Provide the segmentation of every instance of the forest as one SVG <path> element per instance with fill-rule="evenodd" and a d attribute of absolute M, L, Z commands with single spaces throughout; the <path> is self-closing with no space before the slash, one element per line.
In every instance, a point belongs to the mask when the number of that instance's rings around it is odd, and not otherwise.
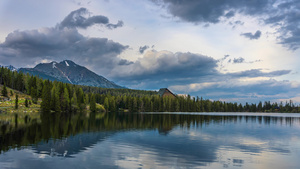
<path fill-rule="evenodd" d="M 72 112 L 88 110 L 94 112 L 98 111 L 115 112 L 119 111 L 138 112 L 287 112 L 299 112 L 299 107 L 290 100 L 289 102 L 272 103 L 269 101 L 259 102 L 258 104 L 254 103 L 249 103 L 243 104 L 234 102 L 234 103 L 219 101 L 215 101 L 200 97 L 191 97 L 189 94 L 187 97 L 179 96 L 174 98 L 168 97 L 162 97 L 155 91 L 138 90 L 128 89 L 109 89 L 96 87 L 82 86 L 55 81 L 51 81 L 27 74 L 23 74 L 22 72 L 12 71 L 3 67 L 0 70 L 0 83 L 3 87 L 1 93 L 2 97 L 7 97 L 7 87 L 30 95 L 29 102 L 33 104 L 37 104 L 38 100 L 42 100 L 40 108 L 42 112 Z"/>

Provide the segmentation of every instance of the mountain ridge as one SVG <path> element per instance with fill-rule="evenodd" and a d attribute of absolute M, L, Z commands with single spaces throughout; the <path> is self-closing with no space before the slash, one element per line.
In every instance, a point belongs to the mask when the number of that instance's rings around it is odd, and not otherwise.
<path fill-rule="evenodd" d="M 18 68 L 15 67 L 11 65 L 6 66 L 0 65 L 0 69 L 2 67 L 7 68 L 12 71 L 18 71 Z"/>
<path fill-rule="evenodd" d="M 95 73 L 83 66 L 79 65 L 74 62 L 70 60 L 64 60 L 60 62 L 53 61 L 49 63 L 41 63 L 37 64 L 34 68 L 22 68 L 18 69 L 24 73 L 28 73 L 32 75 L 37 75 L 44 79 L 48 79 L 52 81 L 59 81 L 72 84 L 89 86 L 107 88 L 126 88 L 119 85 L 118 85 L 102 76 Z"/>

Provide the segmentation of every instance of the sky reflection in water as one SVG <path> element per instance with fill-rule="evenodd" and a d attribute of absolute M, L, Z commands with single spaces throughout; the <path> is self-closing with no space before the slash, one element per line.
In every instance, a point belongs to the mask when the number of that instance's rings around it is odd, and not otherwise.
<path fill-rule="evenodd" d="M 289 117 L 285 114 L 281 117 L 275 117 L 253 114 L 233 116 L 229 114 L 224 114 L 211 116 L 207 115 L 153 114 L 139 114 L 131 115 L 121 114 L 119 115 L 107 115 L 99 119 L 92 117 L 67 118 L 70 126 L 62 129 L 65 125 L 41 120 L 42 124 L 36 125 L 42 131 L 49 132 L 49 137 L 42 137 L 35 143 L 23 145 L 19 142 L 19 148 L 14 148 L 5 142 L 7 135 L 0 135 L 1 142 L 8 147 L 2 146 L 2 152 L 0 156 L 0 168 L 41 168 L 45 169 L 50 168 L 183 168 L 250 168 L 270 168 L 274 169 L 289 168 L 298 168 L 300 164 L 300 116 L 292 114 L 293 117 Z M 47 131 L 43 123 L 47 123 L 49 128 L 60 130 L 56 133 L 68 133 L 64 135 L 58 135 L 51 131 Z M 27 140 L 26 135 L 18 133 L 20 140 Z M 75 127 L 79 128 L 71 133 L 65 132 Z M 33 128 L 29 125 L 25 131 Z M 60 119 L 50 117 L 51 120 Z"/>

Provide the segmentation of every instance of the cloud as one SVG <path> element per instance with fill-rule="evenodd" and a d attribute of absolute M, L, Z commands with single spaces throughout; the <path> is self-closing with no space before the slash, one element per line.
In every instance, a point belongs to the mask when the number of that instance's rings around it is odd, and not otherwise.
<path fill-rule="evenodd" d="M 239 20 L 232 22 L 230 20 L 229 25 L 231 25 L 233 29 L 237 27 L 237 26 L 241 26 L 244 25 L 244 22 L 243 22 Z"/>
<path fill-rule="evenodd" d="M 208 56 L 188 52 L 186 53 L 178 52 L 174 53 L 169 51 L 160 51 L 152 50 L 147 52 L 137 60 L 128 64 L 114 67 L 109 76 L 117 79 L 120 84 L 125 84 L 129 87 L 137 87 L 147 89 L 156 89 L 161 87 L 165 87 L 177 85 L 187 85 L 195 83 L 206 83 L 206 85 L 217 82 L 245 78 L 266 78 L 282 76 L 289 74 L 292 70 L 280 70 L 265 72 L 260 69 L 253 69 L 230 73 L 221 73 L 218 68 L 222 67 L 222 61 L 229 58 L 229 55 L 225 55 L 222 59 L 218 60 Z M 249 62 L 245 62 L 243 58 L 234 61 L 236 62 L 251 63 Z"/>
<path fill-rule="evenodd" d="M 281 44 L 291 50 L 297 50 L 300 46 L 300 16 L 300 0 L 290 0 L 286 1 L 276 0 L 272 1 L 268 0 L 255 0 L 251 1 L 245 0 L 226 0 L 222 1 L 218 0 L 203 1 L 195 0 L 191 0 L 187 1 L 181 0 L 176 1 L 172 0 L 150 0 L 163 7 L 174 17 L 178 18 L 183 21 L 198 24 L 208 25 L 211 24 L 216 24 L 224 20 L 233 18 L 237 14 L 248 16 L 255 18 L 259 21 L 262 21 L 263 24 L 276 28 L 278 43 Z M 252 40 L 260 35 L 254 36 L 250 36 L 253 35 L 249 33 L 247 37 L 253 37 Z"/>
<path fill-rule="evenodd" d="M 223 55 L 225 56 L 221 59 L 224 60 L 226 59 L 231 56 L 229 55 Z"/>
<path fill-rule="evenodd" d="M 123 21 L 118 21 L 118 23 L 116 24 L 107 24 L 106 27 L 110 29 L 114 29 L 120 27 L 121 27 L 125 24 L 124 23 Z"/>
<path fill-rule="evenodd" d="M 261 36 L 261 32 L 262 31 L 258 30 L 253 34 L 250 32 L 247 33 L 243 33 L 240 35 L 250 39 L 251 40 L 255 39 L 259 39 Z"/>
<path fill-rule="evenodd" d="M 206 82 L 196 83 L 184 85 L 173 85 L 169 87 L 169 88 L 176 93 L 187 93 L 193 96 L 201 96 L 207 99 L 220 100 L 233 102 L 244 103 L 246 102 L 251 103 L 258 103 L 258 101 L 277 101 L 280 99 L 285 99 L 287 100 L 294 97 L 297 97 L 300 91 L 300 87 L 293 87 L 293 82 L 287 81 L 278 81 L 273 79 L 263 80 L 257 80 L 256 78 L 247 80 L 243 78 L 231 78 L 226 80 L 211 82 Z"/>
<path fill-rule="evenodd" d="M 244 22 L 237 20 L 239 21 L 235 21 L 234 24 L 239 25 L 244 25 Z"/>
<path fill-rule="evenodd" d="M 80 28 L 85 29 L 96 24 L 105 25 L 107 28 L 112 29 L 123 26 L 123 21 L 118 21 L 118 23 L 117 24 L 113 24 L 109 23 L 109 19 L 105 16 L 100 15 L 94 16 L 88 16 L 89 12 L 86 8 L 80 8 L 80 9 L 73 11 L 67 16 L 64 19 L 58 26 L 60 29 L 67 28 Z"/>
<path fill-rule="evenodd" d="M 220 69 L 221 70 L 225 67 L 223 63 L 226 59 L 230 57 L 230 55 L 224 55 L 224 57 L 218 60 Z M 231 59 L 230 60 L 231 62 Z M 228 60 L 228 62 L 229 62 L 229 61 Z"/>
<path fill-rule="evenodd" d="M 244 63 L 253 64 L 251 63 L 261 62 L 262 60 L 247 61 L 242 57 L 238 57 L 240 58 L 229 59 L 227 62 L 227 63 L 231 63 L 235 64 Z M 224 61 L 223 59 L 222 61 Z"/>
<path fill-rule="evenodd" d="M 130 62 L 120 58 L 117 56 L 129 47 L 105 38 L 92 38 L 84 36 L 78 32 L 77 28 L 87 28 L 87 27 L 97 23 L 103 23 L 107 25 L 108 21 L 105 17 L 95 17 L 99 19 L 91 17 L 87 18 L 82 18 L 82 14 L 88 11 L 84 8 L 80 8 L 80 9 L 72 12 L 60 23 L 57 26 L 49 28 L 43 28 L 31 30 L 19 31 L 18 30 L 8 34 L 4 42 L 0 44 L 0 59 L 2 63 L 15 65 L 19 67 L 29 66 L 33 66 L 37 63 L 45 59 L 50 60 L 55 60 L 60 61 L 64 59 L 69 59 L 83 65 L 88 65 L 89 69 L 97 70 L 103 74 L 108 74 L 111 68 L 117 65 L 123 65 L 130 64 Z M 69 18 L 73 17 L 73 21 Z M 105 18 L 102 20 L 98 18 Z"/>
<path fill-rule="evenodd" d="M 231 18 L 237 13 L 241 13 L 249 15 L 256 15 L 265 11 L 263 10 L 268 10 L 274 3 L 273 1 L 263 0 L 256 0 L 252 1 L 242 0 L 241 1 L 231 0 L 222 1 L 216 0 L 205 1 L 193 0 L 186 1 L 182 0 L 177 1 L 171 0 L 152 0 L 157 4 L 162 6 L 166 8 L 170 14 L 174 16 L 179 18 L 184 21 L 196 23 L 219 23 L 223 17 L 227 18 Z"/>
<path fill-rule="evenodd" d="M 230 18 L 234 16 L 235 14 L 235 12 L 233 11 L 231 11 L 225 14 L 226 19 L 227 18 Z"/>
<path fill-rule="evenodd" d="M 230 75 L 232 77 L 276 77 L 289 74 L 290 72 L 291 74 L 291 70 L 280 70 L 268 72 L 263 72 L 259 69 L 252 69 L 250 70 L 242 71 L 234 73 L 227 73 L 227 75 Z"/>
<path fill-rule="evenodd" d="M 127 59 L 122 59 L 120 60 L 118 65 L 129 65 L 134 63 L 134 62 L 126 60 Z"/>
<path fill-rule="evenodd" d="M 87 37 L 79 33 L 78 28 L 86 29 L 90 26 L 97 24 L 103 25 L 109 29 L 114 28 L 106 17 L 90 16 L 84 16 L 89 12 L 85 9 L 81 8 L 72 12 L 60 23 L 53 27 L 22 31 L 18 30 L 8 34 L 4 42 L 0 44 L 0 59 L 3 65 L 7 65 L 11 64 L 17 67 L 32 66 L 42 61 L 47 61 L 69 59 L 115 81 L 116 83 L 130 87 L 137 86 L 141 89 L 157 89 L 161 87 L 175 86 L 188 86 L 192 89 L 197 89 L 197 84 L 203 85 L 191 94 L 201 95 L 202 89 L 208 89 L 204 91 L 207 96 L 215 92 L 223 93 L 226 88 L 224 86 L 230 82 L 235 82 L 242 78 L 268 78 L 281 76 L 289 74 L 291 70 L 280 70 L 268 72 L 264 72 L 260 69 L 256 69 L 224 74 L 217 70 L 220 62 L 229 59 L 230 55 L 225 55 L 221 60 L 217 60 L 209 56 L 195 53 L 185 52 L 177 52 L 149 50 L 145 51 L 145 46 L 140 46 L 143 51 L 143 55 L 135 61 L 130 61 L 125 58 L 121 58 L 119 55 L 129 47 L 105 38 L 95 38 Z M 239 88 L 242 91 L 234 95 L 234 90 L 228 90 L 227 95 L 239 97 L 244 90 L 247 96 L 256 92 L 260 96 L 263 89 L 254 92 L 256 86 L 251 88 L 245 84 L 245 88 Z M 273 94 L 283 89 L 282 87 L 287 85 L 280 85 L 276 82 L 265 83 L 261 83 L 262 87 L 270 87 L 275 90 L 265 90 Z M 238 58 L 235 62 L 245 63 L 244 59 Z M 222 86 L 218 86 L 218 82 L 223 82 Z M 121 25 L 124 24 L 120 22 L 115 25 Z M 208 86 L 215 86 L 214 90 Z M 233 85 L 226 87 L 229 88 L 235 86 Z M 215 97 L 221 98 L 219 95 Z M 276 85 L 280 87 L 275 88 Z M 289 90 L 286 90 L 289 94 Z"/>
<path fill-rule="evenodd" d="M 246 60 L 244 58 L 240 57 L 239 58 L 235 58 L 233 59 L 233 63 L 242 63 Z"/>
<path fill-rule="evenodd" d="M 139 49 L 140 54 L 143 54 L 145 50 L 146 50 L 150 47 L 146 45 L 144 46 L 140 46 Z"/>
<path fill-rule="evenodd" d="M 280 34 L 277 38 L 281 41 L 279 43 L 287 47 L 291 50 L 295 50 L 299 48 L 300 46 L 300 26 L 299 28 L 300 20 L 300 16 L 299 18 L 300 12 L 300 2 L 297 0 L 292 0 L 288 1 L 279 1 L 278 5 L 276 6 L 277 8 L 272 10 L 272 13 L 270 13 L 269 17 L 265 18 L 264 22 L 271 25 L 275 27 Z"/>
<path fill-rule="evenodd" d="M 154 83 L 159 83 L 165 85 L 170 84 L 174 82 L 179 83 L 187 83 L 193 79 L 198 78 L 205 77 L 209 75 L 214 75 L 218 73 L 216 69 L 218 61 L 210 57 L 199 54 L 189 53 L 183 53 L 179 52 L 175 53 L 167 51 L 157 51 L 153 50 L 147 52 L 140 58 L 132 64 L 124 66 L 115 67 L 112 71 L 110 75 L 122 81 L 126 81 L 130 83 L 136 83 L 136 81 L 149 81 L 148 85 L 153 86 Z"/>

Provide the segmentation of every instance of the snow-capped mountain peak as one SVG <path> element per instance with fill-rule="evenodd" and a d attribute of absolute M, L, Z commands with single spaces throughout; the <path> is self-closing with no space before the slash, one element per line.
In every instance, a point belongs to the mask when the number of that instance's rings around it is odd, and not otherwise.
<path fill-rule="evenodd" d="M 66 60 L 65 62 L 66 66 L 69 66 L 68 62 Z"/>

